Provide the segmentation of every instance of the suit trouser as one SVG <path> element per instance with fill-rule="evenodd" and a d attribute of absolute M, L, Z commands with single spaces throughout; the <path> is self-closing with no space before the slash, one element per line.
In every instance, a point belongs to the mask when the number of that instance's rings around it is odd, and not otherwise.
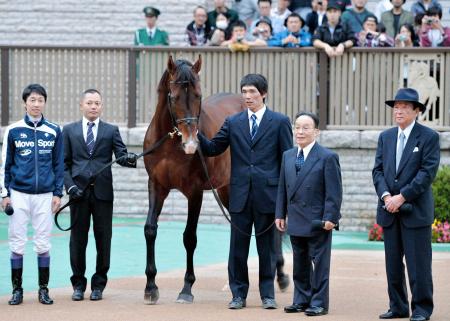
<path fill-rule="evenodd" d="M 412 313 L 418 313 L 428 318 L 433 312 L 433 285 L 431 268 L 432 262 L 431 231 L 431 226 L 415 228 L 406 228 L 396 216 L 392 225 L 384 228 L 384 238 L 385 252 L 386 270 L 388 285 L 388 291 L 390 302 L 390 310 L 399 314 L 408 314 L 409 310 L 403 257 L 405 257 L 408 273 L 411 295 L 412 293 L 411 306 Z"/>
<path fill-rule="evenodd" d="M 248 268 L 247 264 L 251 237 L 242 233 L 231 225 L 230 247 L 228 267 L 229 284 L 233 297 L 240 297 L 245 299 L 248 293 L 249 285 Z M 274 237 L 275 229 L 273 224 L 268 231 L 256 237 L 256 242 L 259 259 L 259 289 L 261 298 L 274 298 L 274 283 L 276 259 Z M 231 213 L 231 218 L 232 224 L 236 225 L 240 230 L 251 235 L 253 223 L 254 225 L 256 234 L 265 230 L 274 222 L 274 214 L 263 214 L 256 211 L 253 205 L 252 198 L 253 197 L 249 196 L 243 211 L 239 213 Z"/>
<path fill-rule="evenodd" d="M 91 213 L 93 221 L 93 229 L 97 252 L 96 263 L 96 271 L 91 280 L 91 289 L 98 289 L 103 291 L 107 282 L 107 275 L 110 265 L 111 239 L 112 235 L 112 220 L 113 202 L 99 200 L 95 197 L 93 187 L 87 189 L 83 198 L 71 206 L 71 221 L 76 220 L 76 224 L 71 231 L 70 242 L 70 256 L 71 266 L 73 274 L 71 280 L 73 287 L 78 288 L 84 291 L 86 288 L 87 280 L 85 276 L 86 264 L 86 249 L 88 242 L 88 236 L 90 225 Z"/>
<path fill-rule="evenodd" d="M 305 306 L 313 306 L 322 307 L 328 310 L 329 304 L 329 280 L 331 252 L 332 231 L 327 232 L 323 231 L 312 237 L 308 237 L 290 236 L 291 240 L 293 252 L 293 266 L 294 296 L 293 303 Z"/>

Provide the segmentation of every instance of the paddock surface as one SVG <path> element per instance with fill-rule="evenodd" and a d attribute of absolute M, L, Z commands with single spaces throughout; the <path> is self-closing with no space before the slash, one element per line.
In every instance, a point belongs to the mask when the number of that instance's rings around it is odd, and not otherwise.
<path fill-rule="evenodd" d="M 257 285 L 258 271 L 258 262 L 253 240 L 250 252 L 249 267 L 251 285 L 246 308 L 239 311 L 227 310 L 227 304 L 231 297 L 227 284 L 227 265 L 229 226 L 200 224 L 198 231 L 198 247 L 195 258 L 197 280 L 193 288 L 194 304 L 185 305 L 174 302 L 183 284 L 185 257 L 182 241 L 183 222 L 161 222 L 158 234 L 156 259 L 158 270 L 157 281 L 160 291 L 160 300 L 156 306 L 143 305 L 143 296 L 145 284 L 145 243 L 143 235 L 143 219 L 114 218 L 114 224 L 110 278 L 102 301 L 94 302 L 89 300 L 89 284 L 85 301 L 71 302 L 70 271 L 68 252 L 69 234 L 54 230 L 51 266 L 50 293 L 55 302 L 53 306 L 43 306 L 37 300 L 37 278 L 36 257 L 32 250 L 32 242 L 28 243 L 24 261 L 24 302 L 19 306 L 9 306 L 7 302 L 10 296 L 9 252 L 6 237 L 7 220 L 3 214 L 0 218 L 0 313 L 0 321 L 23 321 L 100 320 L 125 321 L 140 320 L 189 321 L 218 320 L 222 321 L 281 320 L 304 320 L 310 318 L 302 314 L 285 314 L 282 307 L 292 303 L 292 286 L 284 293 L 277 291 L 276 298 L 280 309 L 270 311 L 261 309 Z M 385 277 L 383 243 L 366 242 L 367 233 L 334 232 L 330 285 L 330 312 L 328 316 L 317 317 L 321 320 L 346 321 L 376 321 L 379 314 L 387 310 L 388 302 Z M 433 245 L 433 266 L 435 310 L 431 320 L 450 321 L 450 245 Z M 88 278 L 92 273 L 95 260 L 94 242 L 90 241 L 87 252 Z M 285 255 L 287 272 L 292 276 L 292 254 L 288 251 Z"/>

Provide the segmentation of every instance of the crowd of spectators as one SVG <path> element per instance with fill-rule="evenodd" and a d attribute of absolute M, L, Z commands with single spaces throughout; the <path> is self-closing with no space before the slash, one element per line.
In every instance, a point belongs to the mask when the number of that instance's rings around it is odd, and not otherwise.
<path fill-rule="evenodd" d="M 374 13 L 368 10 L 366 0 L 278 0 L 276 6 L 269 0 L 234 0 L 231 8 L 226 6 L 225 0 L 214 0 L 214 9 L 208 12 L 203 6 L 197 6 L 193 11 L 193 19 L 187 26 L 185 32 L 185 42 L 187 46 L 218 46 L 227 47 L 234 51 L 245 51 L 254 46 L 293 47 L 303 47 L 312 46 L 322 49 L 330 56 L 340 55 L 347 49 L 354 46 L 365 47 L 429 47 L 450 46 L 450 28 L 442 25 L 442 7 L 437 0 L 417 0 L 411 7 L 411 12 L 404 8 L 405 0 L 379 0 Z M 145 7 L 144 12 L 148 26 L 135 32 L 135 45 L 169 45 L 168 33 L 155 27 L 160 12 L 157 8 Z"/>

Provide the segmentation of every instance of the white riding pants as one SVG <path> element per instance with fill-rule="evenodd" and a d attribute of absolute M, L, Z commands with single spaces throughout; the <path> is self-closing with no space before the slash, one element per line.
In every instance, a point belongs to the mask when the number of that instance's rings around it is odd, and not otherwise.
<path fill-rule="evenodd" d="M 22 255 L 24 254 L 25 247 L 27 240 L 27 232 L 28 224 L 30 220 L 34 230 L 34 234 L 33 239 L 34 245 L 33 249 L 38 255 L 49 251 L 51 247 L 50 241 L 50 237 L 53 225 L 52 208 L 52 193 L 34 194 L 23 193 L 12 189 L 10 195 L 12 206 L 14 210 L 14 214 L 9 217 L 9 226 L 8 230 L 10 251 Z"/>

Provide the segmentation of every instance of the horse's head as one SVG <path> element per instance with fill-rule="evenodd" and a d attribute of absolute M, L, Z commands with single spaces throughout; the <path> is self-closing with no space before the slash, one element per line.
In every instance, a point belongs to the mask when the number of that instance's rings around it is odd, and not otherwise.
<path fill-rule="evenodd" d="M 168 107 L 172 120 L 173 126 L 177 128 L 181 132 L 183 148 L 186 154 L 194 154 L 198 145 L 197 135 L 198 125 L 201 109 L 201 104 L 202 96 L 198 74 L 201 68 L 201 55 L 193 65 L 189 61 L 183 60 L 177 60 L 174 62 L 170 55 L 168 62 L 167 71 L 169 75 L 168 80 Z"/>

